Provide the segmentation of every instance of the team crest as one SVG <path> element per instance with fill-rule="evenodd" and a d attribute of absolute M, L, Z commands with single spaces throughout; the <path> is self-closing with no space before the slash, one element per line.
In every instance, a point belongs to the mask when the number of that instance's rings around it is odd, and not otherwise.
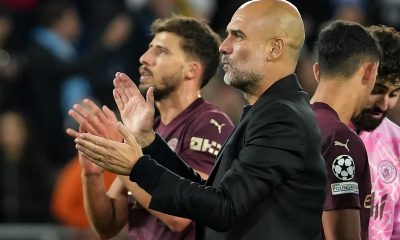
<path fill-rule="evenodd" d="M 397 171 L 393 163 L 387 160 L 380 161 L 377 167 L 377 170 L 379 177 L 382 181 L 386 183 L 390 183 L 394 181 L 397 175 Z"/>
<path fill-rule="evenodd" d="M 170 148 L 174 151 L 175 151 L 178 143 L 178 139 L 177 138 L 173 138 L 171 139 L 167 142 L 167 143 Z"/>
<path fill-rule="evenodd" d="M 335 176 L 339 179 L 343 181 L 348 181 L 354 178 L 355 174 L 355 167 L 354 160 L 348 155 L 340 155 L 334 160 L 332 166 L 332 170 Z"/>

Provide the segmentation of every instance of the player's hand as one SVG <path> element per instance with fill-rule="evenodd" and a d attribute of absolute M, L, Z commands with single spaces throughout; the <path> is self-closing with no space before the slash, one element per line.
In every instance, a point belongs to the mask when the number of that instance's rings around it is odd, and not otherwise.
<path fill-rule="evenodd" d="M 85 176 L 95 175 L 99 175 L 103 174 L 104 170 L 104 169 L 100 167 L 93 163 L 83 156 L 81 152 L 78 152 L 79 156 L 79 162 L 81 166 L 82 172 Z"/>
<path fill-rule="evenodd" d="M 134 137 L 122 123 L 118 123 L 120 134 L 125 138 L 125 143 L 115 141 L 96 136 L 86 133 L 80 134 L 80 136 L 75 139 L 76 149 L 81 152 L 82 156 L 101 167 L 119 175 L 129 175 L 130 171 L 137 161 L 143 154 L 141 148 Z"/>
<path fill-rule="evenodd" d="M 133 135 L 141 147 L 145 147 L 154 141 L 155 135 L 152 128 L 153 124 L 155 110 L 154 107 L 153 87 L 148 89 L 145 100 L 135 84 L 133 82 L 126 74 L 118 72 L 115 74 L 113 95 L 121 115 L 122 120 L 125 125 Z"/>
<path fill-rule="evenodd" d="M 117 126 L 118 121 L 113 111 L 110 110 L 107 106 L 103 106 L 101 110 L 93 101 L 88 99 L 84 99 L 82 104 L 74 104 L 73 108 L 69 110 L 68 114 L 87 132 L 91 133 L 91 134 L 122 142 L 122 136 L 119 134 Z M 69 127 L 66 131 L 68 135 L 69 135 L 75 138 L 80 134 L 78 132 L 70 128 Z"/>
<path fill-rule="evenodd" d="M 83 156 L 81 152 L 78 151 L 78 156 L 79 162 L 81 166 L 82 172 L 85 176 L 95 175 L 99 175 L 103 174 L 104 170 L 105 169 L 103 169 L 90 161 Z M 75 136 L 78 137 L 80 133 L 88 132 L 81 126 L 80 125 L 79 132 L 74 131 L 75 130 L 70 129 L 70 131 L 73 131 Z M 67 131 L 68 133 L 68 128 Z"/>

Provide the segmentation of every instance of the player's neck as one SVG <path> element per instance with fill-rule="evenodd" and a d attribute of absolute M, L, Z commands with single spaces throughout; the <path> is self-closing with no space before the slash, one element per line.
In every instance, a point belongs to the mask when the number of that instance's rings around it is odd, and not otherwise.
<path fill-rule="evenodd" d="M 358 100 L 355 93 L 354 95 L 348 90 L 352 88 L 344 87 L 340 87 L 334 86 L 330 83 L 323 83 L 320 81 L 319 85 L 316 90 L 315 94 L 313 96 L 310 101 L 312 103 L 318 102 L 322 102 L 328 104 L 331 108 L 335 110 L 339 117 L 340 121 L 347 125 L 350 121 L 353 115 L 356 110 L 356 105 Z"/>
<path fill-rule="evenodd" d="M 191 104 L 197 99 L 200 97 L 200 92 L 194 93 L 186 93 L 186 94 L 179 91 L 177 91 L 172 93 L 166 98 L 156 102 L 156 104 L 160 112 L 160 114 L 161 122 L 166 125 L 168 124 L 177 116 L 182 112 Z"/>

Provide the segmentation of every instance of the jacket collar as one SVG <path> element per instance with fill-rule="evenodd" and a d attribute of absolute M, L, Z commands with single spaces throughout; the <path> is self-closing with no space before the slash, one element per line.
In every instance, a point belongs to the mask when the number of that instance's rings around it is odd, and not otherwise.
<path fill-rule="evenodd" d="M 277 81 L 267 89 L 253 105 L 245 105 L 242 112 L 241 116 L 240 121 L 246 116 L 248 112 L 257 110 L 258 109 L 263 106 L 268 102 L 274 99 L 280 98 L 284 95 L 288 94 L 292 94 L 294 92 L 303 91 L 303 89 L 300 84 L 297 78 L 296 74 L 291 74 Z"/>

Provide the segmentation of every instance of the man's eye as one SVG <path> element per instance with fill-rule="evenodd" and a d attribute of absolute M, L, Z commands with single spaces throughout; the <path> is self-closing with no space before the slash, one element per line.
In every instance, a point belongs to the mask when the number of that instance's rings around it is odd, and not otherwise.
<path fill-rule="evenodd" d="M 394 91 L 396 92 L 392 92 L 389 96 L 390 97 L 395 97 L 399 96 L 399 91 Z"/>
<path fill-rule="evenodd" d="M 164 48 L 158 47 L 157 49 L 157 53 L 160 54 L 164 54 L 168 53 L 168 50 Z"/>
<path fill-rule="evenodd" d="M 235 33 L 233 34 L 236 39 L 239 39 L 237 38 L 241 39 L 242 37 L 242 35 L 238 33 Z"/>
<path fill-rule="evenodd" d="M 376 89 L 374 88 L 371 92 L 371 94 L 376 94 L 374 95 L 381 94 L 385 93 L 385 90 L 381 89 Z"/>

